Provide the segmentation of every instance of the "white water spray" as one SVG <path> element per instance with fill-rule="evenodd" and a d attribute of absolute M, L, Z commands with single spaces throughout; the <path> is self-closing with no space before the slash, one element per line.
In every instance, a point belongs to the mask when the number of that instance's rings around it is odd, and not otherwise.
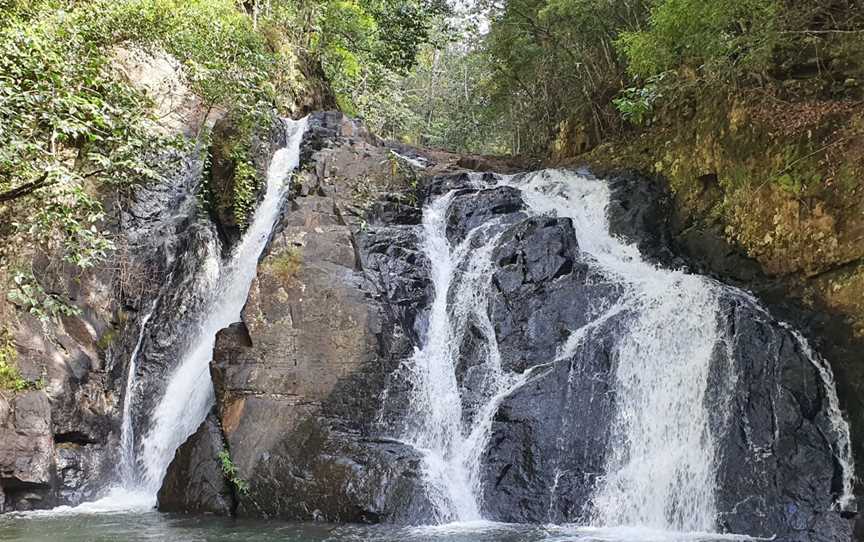
<path fill-rule="evenodd" d="M 704 399 L 713 348 L 717 338 L 717 297 L 712 283 L 700 277 L 660 269 L 642 260 L 637 248 L 610 235 L 606 212 L 610 197 L 607 184 L 563 171 L 542 171 L 530 175 L 502 178 L 498 184 L 517 188 L 532 214 L 565 217 L 572 221 L 581 250 L 588 255 L 597 274 L 624 286 L 622 299 L 587 329 L 626 309 L 637 315 L 617 349 L 618 412 L 615 418 L 606 477 L 595 498 L 596 522 L 602 525 L 641 525 L 676 531 L 711 531 L 714 526 L 714 451 Z M 480 458 L 490 435 L 493 417 L 501 402 L 538 372 L 519 374 L 502 371 L 495 335 L 487 311 L 490 258 L 499 237 L 483 232 L 490 224 L 477 227 L 455 248 L 446 239 L 446 220 L 453 192 L 434 201 L 424 212 L 425 252 L 431 263 L 435 293 L 425 345 L 411 360 L 414 393 L 410 418 L 416 420 L 403 439 L 425 453 L 427 491 L 437 509 L 440 521 L 472 521 L 480 518 Z M 485 348 L 483 388 L 473 421 L 463 422 L 463 404 L 456 373 L 459 345 L 469 322 L 480 330 Z M 560 355 L 573 356 L 587 330 L 575 330 L 559 350 Z"/>
<path fill-rule="evenodd" d="M 787 326 L 799 344 L 804 355 L 817 370 L 821 378 L 828 401 L 828 416 L 833 432 L 832 450 L 842 470 L 842 492 L 837 503 L 840 510 L 854 509 L 855 502 L 854 489 L 855 476 L 849 423 L 843 416 L 838 396 L 833 372 L 827 361 L 814 351 L 801 333 Z"/>
<path fill-rule="evenodd" d="M 551 170 L 503 181 L 521 188 L 524 200 L 536 214 L 571 218 L 581 251 L 593 259 L 595 270 L 625 288 L 615 313 L 625 306 L 636 315 L 616 346 L 616 406 L 605 470 L 606 474 L 593 497 L 595 524 L 606 526 L 635 525 L 673 531 L 712 531 L 715 526 L 715 449 L 704 402 L 713 350 L 718 338 L 717 315 L 719 309 L 715 284 L 701 277 L 658 268 L 642 259 L 637 247 L 611 235 L 606 214 L 611 195 L 605 183 L 568 172 Z M 565 352 L 579 346 L 579 342 L 564 345 Z"/>
<path fill-rule="evenodd" d="M 194 337 L 176 369 L 168 378 L 168 385 L 151 418 L 151 427 L 143 443 L 142 454 L 139 461 L 142 467 L 142 490 L 154 498 L 176 449 L 194 432 L 205 418 L 214 401 L 212 382 L 209 376 L 209 367 L 217 332 L 238 320 L 257 270 L 258 261 L 278 217 L 286 191 L 290 174 L 299 164 L 300 147 L 306 128 L 306 118 L 299 121 L 286 120 L 289 134 L 286 146 L 274 154 L 268 171 L 266 192 L 256 211 L 252 222 L 225 267 L 220 270 L 220 279 L 194 331 Z"/>
<path fill-rule="evenodd" d="M 127 370 L 127 377 L 124 395 L 120 444 L 121 457 L 120 470 L 120 482 L 123 487 L 130 488 L 137 486 L 135 455 L 134 450 L 134 426 L 132 416 L 132 406 L 135 395 L 135 379 L 137 367 L 137 359 L 144 340 L 148 324 L 158 303 L 158 297 L 154 301 L 148 313 L 141 319 L 138 339 L 131 355 Z"/>

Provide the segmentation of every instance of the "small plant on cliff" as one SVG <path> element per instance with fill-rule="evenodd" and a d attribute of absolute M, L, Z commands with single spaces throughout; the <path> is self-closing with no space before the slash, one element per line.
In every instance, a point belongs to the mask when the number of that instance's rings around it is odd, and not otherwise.
<path fill-rule="evenodd" d="M 22 377 L 16 365 L 17 355 L 17 351 L 14 345 L 11 333 L 7 328 L 0 330 L 0 390 L 20 391 L 29 387 L 29 383 Z"/>
<path fill-rule="evenodd" d="M 650 121 L 653 111 L 655 102 L 662 96 L 658 89 L 657 83 L 662 80 L 662 76 L 651 80 L 645 87 L 639 88 L 633 87 L 623 90 L 618 98 L 614 99 L 613 103 L 624 119 L 636 125 L 642 125 L 646 124 Z"/>
<path fill-rule="evenodd" d="M 257 192 L 261 185 L 261 181 L 254 166 L 250 160 L 248 146 L 237 146 L 231 156 L 234 162 L 233 205 L 234 216 L 239 226 L 243 229 L 248 228 L 249 221 L 254 211 L 255 199 Z"/>
<path fill-rule="evenodd" d="M 238 477 L 238 471 L 236 466 L 233 462 L 228 451 L 226 449 L 219 452 L 218 456 L 223 474 L 227 480 L 231 483 L 238 492 L 243 495 L 247 495 L 249 491 L 249 487 L 248 482 Z"/>

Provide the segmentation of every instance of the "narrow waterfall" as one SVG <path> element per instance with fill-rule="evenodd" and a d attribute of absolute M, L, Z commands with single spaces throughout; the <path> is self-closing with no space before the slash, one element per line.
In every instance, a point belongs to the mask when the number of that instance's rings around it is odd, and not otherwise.
<path fill-rule="evenodd" d="M 842 493 L 838 500 L 839 509 L 844 511 L 855 507 L 854 484 L 855 480 L 854 463 L 849 423 L 843 416 L 841 409 L 833 372 L 828 362 L 812 349 L 806 339 L 796 330 L 789 328 L 798 342 L 805 356 L 817 370 L 822 380 L 828 401 L 828 412 L 830 424 L 834 432 L 833 453 L 843 472 L 842 483 Z"/>
<path fill-rule="evenodd" d="M 456 348 L 458 343 L 454 335 L 461 330 L 451 324 L 448 296 L 460 260 L 468 257 L 471 235 L 453 251 L 446 237 L 446 224 L 447 212 L 454 193 L 450 193 L 436 201 L 424 210 L 423 221 L 425 240 L 423 248 L 431 264 L 431 278 L 436 292 L 431 308 L 425 346 L 417 351 L 411 361 L 413 372 L 415 396 L 410 400 L 411 412 L 406 418 L 412 422 L 403 438 L 425 454 L 425 474 L 428 491 L 441 521 L 466 521 L 480 519 L 479 505 L 470 485 L 468 469 L 456 456 L 455 448 L 462 437 L 462 404 L 456 376 Z M 483 255 L 479 252 L 475 260 L 483 259 Z"/>
<path fill-rule="evenodd" d="M 617 384 L 618 407 L 605 477 L 595 496 L 596 523 L 603 525 L 641 525 L 670 530 L 709 531 L 714 527 L 714 450 L 704 400 L 712 352 L 717 339 L 717 300 L 713 283 L 701 277 L 660 269 L 642 260 L 637 248 L 610 235 L 606 213 L 610 195 L 605 183 L 565 172 L 543 171 L 528 175 L 502 178 L 498 184 L 518 188 L 531 214 L 571 218 L 582 251 L 591 257 L 599 273 L 626 286 L 623 299 L 599 320 L 623 310 L 624 305 L 638 315 L 617 347 Z M 487 295 L 491 272 L 490 256 L 498 239 L 492 223 L 475 227 L 458 246 L 451 247 L 445 235 L 447 214 L 454 192 L 432 202 L 424 211 L 425 252 L 431 263 L 435 291 L 425 343 L 411 360 L 414 395 L 409 417 L 415 420 L 401 438 L 425 453 L 426 490 L 438 510 L 440 521 L 466 521 L 480 519 L 479 461 L 488 440 L 493 416 L 502 400 L 530 379 L 531 375 L 502 372 L 494 330 L 487 314 Z M 485 342 L 484 387 L 473 418 L 466 423 L 456 370 L 461 340 L 469 321 L 482 333 Z M 582 330 L 572 330 L 571 337 L 560 346 L 561 355 L 570 355 L 581 344 Z"/>
<path fill-rule="evenodd" d="M 135 440 L 132 413 L 132 406 L 135 396 L 135 379 L 137 367 L 137 359 L 143 343 L 148 324 L 158 303 L 158 297 L 154 301 L 148 313 L 141 318 L 139 334 L 136 344 L 131 355 L 127 370 L 127 377 L 123 399 L 122 420 L 120 444 L 120 485 L 126 488 L 133 488 L 137 486 L 137 477 L 134 447 Z"/>
<path fill-rule="evenodd" d="M 176 369 L 167 379 L 168 383 L 163 396 L 151 416 L 151 427 L 144 439 L 138 462 L 142 469 L 141 489 L 154 498 L 176 450 L 201 424 L 214 402 L 212 383 L 208 372 L 217 332 L 238 320 L 257 270 L 258 260 L 268 240 L 278 216 L 287 190 L 290 173 L 299 165 L 300 148 L 307 122 L 303 119 L 298 121 L 285 120 L 288 130 L 287 145 L 274 154 L 268 171 L 266 192 L 256 211 L 252 222 L 227 263 L 220 269 L 218 283 L 194 331 L 194 336 Z"/>

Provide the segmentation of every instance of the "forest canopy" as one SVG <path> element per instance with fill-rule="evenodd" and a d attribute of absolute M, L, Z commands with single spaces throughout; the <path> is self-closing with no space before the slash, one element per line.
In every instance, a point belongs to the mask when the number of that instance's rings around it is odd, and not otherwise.
<path fill-rule="evenodd" d="M 651 122 L 652 112 L 671 96 L 686 92 L 700 84 L 734 92 L 743 88 L 783 89 L 784 98 L 794 100 L 806 97 L 855 98 L 864 58 L 864 7 L 859 0 L 716 0 L 480 0 L 468 12 L 484 21 L 483 31 L 469 27 L 452 36 L 448 45 L 421 52 L 418 64 L 409 77 L 397 80 L 387 92 L 383 115 L 369 111 L 379 130 L 420 144 L 442 145 L 452 149 L 507 153 L 540 157 L 548 155 L 560 132 L 578 130 L 588 146 Z"/>

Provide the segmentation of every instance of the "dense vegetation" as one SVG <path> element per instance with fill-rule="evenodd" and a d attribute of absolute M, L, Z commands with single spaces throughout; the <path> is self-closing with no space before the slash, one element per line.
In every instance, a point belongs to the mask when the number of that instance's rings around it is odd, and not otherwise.
<path fill-rule="evenodd" d="M 521 155 L 547 156 L 561 134 L 574 131 L 585 148 L 651 122 L 652 111 L 699 87 L 715 87 L 719 94 L 750 88 L 765 89 L 785 99 L 817 98 L 860 99 L 864 37 L 864 8 L 858 0 L 805 1 L 775 0 L 720 0 L 712 2 L 693 0 L 509 0 L 502 2 L 481 2 L 475 6 L 487 21 L 488 31 L 480 37 L 470 31 L 446 48 L 426 53 L 411 77 L 390 89 L 385 118 L 377 121 L 385 133 L 401 126 L 405 137 L 413 141 L 458 149 L 500 151 Z M 410 104 L 403 110 L 393 105 Z"/>
<path fill-rule="evenodd" d="M 432 20 L 445 12 L 445 6 L 428 0 L 317 0 L 299 3 L 291 1 L 175 0 L 5 0 L 0 3 L 0 238 L 0 274 L 9 277 L 9 300 L 42 318 L 76 312 L 58 292 L 46 292 L 30 268 L 35 254 L 47 255 L 50 263 L 86 269 L 104 260 L 114 248 L 111 235 L 105 228 L 102 202 L 109 193 L 121 194 L 137 184 L 155 181 L 161 173 L 152 166 L 155 156 L 168 156 L 172 149 L 189 149 L 194 142 L 156 130 L 153 104 L 127 80 L 116 59 L 121 50 L 169 54 L 181 64 L 185 81 L 208 110 L 221 107 L 241 119 L 274 109 L 283 114 L 295 114 L 309 94 L 327 94 L 328 81 L 342 107 L 350 110 L 387 75 L 411 69 L 418 49 L 428 38 Z M 237 183 L 240 206 L 250 207 L 255 185 L 243 144 L 237 146 L 235 158 L 246 182 Z"/>

